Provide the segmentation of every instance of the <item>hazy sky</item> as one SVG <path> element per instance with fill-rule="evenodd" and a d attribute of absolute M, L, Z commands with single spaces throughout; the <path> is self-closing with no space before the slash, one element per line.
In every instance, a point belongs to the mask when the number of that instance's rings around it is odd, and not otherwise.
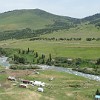
<path fill-rule="evenodd" d="M 78 18 L 81 18 L 91 15 L 98 13 L 100 13 L 100 0 L 0 0 L 0 13 L 3 12 L 11 10 L 20 9 L 33 9 L 38 8 L 52 13 L 55 14 L 67 16 Z"/>

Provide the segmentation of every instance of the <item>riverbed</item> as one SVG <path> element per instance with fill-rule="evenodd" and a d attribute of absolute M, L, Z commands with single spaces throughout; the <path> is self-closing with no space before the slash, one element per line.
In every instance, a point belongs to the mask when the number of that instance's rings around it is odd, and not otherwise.
<path fill-rule="evenodd" d="M 8 57 L 2 56 L 0 58 L 0 65 L 7 68 L 8 66 L 9 68 L 10 64 L 8 60 L 7 61 Z"/>
<path fill-rule="evenodd" d="M 73 71 L 72 69 L 68 68 L 58 67 L 45 65 L 36 65 L 38 66 L 44 70 L 52 70 L 56 71 L 69 73 L 72 74 L 79 76 L 81 76 L 89 79 L 92 80 L 100 81 L 100 76 L 93 75 L 87 74 L 81 72 Z M 5 67 L 8 68 L 9 68 L 10 64 L 8 60 L 7 61 L 8 57 L 3 56 L 1 57 L 0 58 L 0 65 Z"/>
<path fill-rule="evenodd" d="M 79 76 L 81 76 L 89 79 L 92 80 L 100 81 L 100 76 L 93 75 L 87 74 L 80 72 L 74 71 L 70 68 L 57 67 L 53 66 L 43 65 L 37 65 L 40 67 L 44 70 L 52 70 L 61 72 L 65 72 Z"/>

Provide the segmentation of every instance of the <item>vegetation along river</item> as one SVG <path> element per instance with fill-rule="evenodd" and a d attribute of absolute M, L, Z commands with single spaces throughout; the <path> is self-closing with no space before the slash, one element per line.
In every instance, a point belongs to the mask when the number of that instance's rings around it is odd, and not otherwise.
<path fill-rule="evenodd" d="M 53 70 L 62 72 L 66 72 L 72 74 L 79 76 L 80 76 L 93 80 L 100 81 L 100 76 L 92 75 L 79 72 L 75 71 L 71 70 L 73 69 L 68 68 L 58 67 L 45 65 L 40 65 L 38 66 L 45 70 Z"/>
<path fill-rule="evenodd" d="M 53 70 L 63 72 L 65 72 L 79 76 L 80 76 L 93 80 L 100 81 L 100 76 L 92 75 L 79 72 L 75 71 L 72 70 L 72 69 L 60 67 L 51 66 L 45 65 L 37 65 L 40 67 L 44 70 Z M 9 67 L 10 65 L 9 61 L 7 61 L 8 57 L 3 56 L 1 57 L 0 58 L 0 65 L 5 67 Z"/>

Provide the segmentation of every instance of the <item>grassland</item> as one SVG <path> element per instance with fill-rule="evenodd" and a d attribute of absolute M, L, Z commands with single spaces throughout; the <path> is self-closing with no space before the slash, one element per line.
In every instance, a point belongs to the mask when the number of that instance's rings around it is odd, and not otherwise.
<path fill-rule="evenodd" d="M 52 21 L 48 19 L 42 17 L 36 14 L 34 10 L 20 10 L 22 11 L 15 10 L 15 11 L 3 13 L 4 14 L 0 14 L 0 20 L 1 18 L 0 23 L 0 30 L 3 30 L 1 31 L 6 30 L 13 30 L 27 28 L 27 27 L 30 28 L 34 29 L 43 28 L 50 23 L 52 23 Z"/>
<path fill-rule="evenodd" d="M 52 25 L 55 21 L 56 20 L 60 20 L 64 22 L 74 22 L 72 21 L 76 19 L 73 18 L 65 17 L 52 14 L 42 10 L 38 9 L 26 9 L 21 10 L 16 10 L 3 13 L 0 14 L 0 31 L 11 30 L 16 30 L 25 28 L 38 29 L 44 28 L 48 25 Z"/>
<path fill-rule="evenodd" d="M 92 37 L 96 38 L 100 37 L 100 29 L 98 29 L 93 25 L 89 25 L 91 24 L 87 25 L 89 24 L 82 24 L 78 25 L 78 26 L 74 28 L 70 28 L 69 30 L 62 30 L 55 32 L 54 32 L 51 34 L 41 35 L 41 37 L 45 37 L 50 38 L 54 37 L 57 38 L 82 38 L 82 39 L 84 43 L 85 39 L 91 37 L 89 38 L 94 38 Z"/>
<path fill-rule="evenodd" d="M 25 49 L 29 48 L 36 51 L 41 54 L 45 54 L 47 57 L 51 52 L 53 58 L 54 57 L 62 57 L 79 58 L 92 59 L 96 59 L 100 57 L 100 41 L 92 40 L 94 41 L 86 41 L 86 38 L 100 38 L 100 28 L 94 27 L 96 26 L 92 24 L 88 24 L 88 22 L 84 22 L 80 24 L 77 27 L 68 29 L 66 30 L 62 30 L 48 34 L 42 35 L 39 37 L 44 38 L 54 38 L 52 37 L 59 38 L 82 38 L 82 40 L 80 41 L 73 41 L 75 40 L 69 41 L 29 41 L 29 39 L 17 40 L 12 40 L 0 41 L 0 47 L 9 48 L 16 48 Z M 53 24 L 55 19 L 58 20 L 56 19 L 62 18 L 59 20 L 64 21 L 65 21 L 66 18 L 66 23 L 68 21 L 72 21 L 70 20 L 72 19 L 68 20 L 67 16 L 65 19 L 65 17 L 57 16 L 46 12 L 38 9 L 34 9 L 36 10 L 21 10 L 19 11 L 17 10 L 0 14 L 0 18 L 3 20 L 0 20 L 0 29 L 4 27 L 5 30 L 5 27 L 7 31 L 8 27 L 10 29 L 16 29 L 29 27 L 29 28 L 33 29 L 40 28 L 38 29 L 46 27 L 46 25 L 50 25 Z M 33 19 L 35 20 L 32 20 Z"/>
<path fill-rule="evenodd" d="M 1 83 L 0 92 L 0 100 L 19 100 L 17 99 L 24 100 L 34 100 L 32 99 L 39 100 L 93 100 L 95 92 L 97 88 L 100 89 L 99 84 L 99 82 L 93 81 L 77 76 L 69 74 L 63 72 L 47 71 L 43 71 L 41 70 L 39 75 L 37 74 L 33 74 L 33 73 L 32 69 L 30 72 L 29 70 L 27 71 L 28 75 L 26 75 L 26 71 L 16 70 L 17 71 L 11 70 L 6 70 L 6 73 L 4 73 L 0 74 L 0 85 Z M 42 81 L 46 83 L 46 86 L 44 87 L 44 91 L 43 93 L 39 93 L 37 90 L 38 87 L 30 87 L 30 85 L 27 89 L 19 88 L 18 84 L 18 82 L 16 86 L 12 85 L 17 83 L 13 82 L 11 82 L 7 80 L 7 76 L 10 76 L 8 75 L 23 78 L 29 80 L 38 80 Z M 52 76 L 54 79 L 53 81 L 49 81 L 49 80 Z M 3 81 L 1 80 L 2 78 L 3 80 Z"/>
<path fill-rule="evenodd" d="M 33 70 L 23 70 L 25 71 L 17 70 L 6 70 L 1 67 L 0 66 L 0 71 L 4 70 L 4 72 L 0 74 L 0 85 L 1 83 L 0 92 L 0 100 L 34 100 L 84 100 L 93 100 L 94 98 L 95 91 L 100 88 L 100 82 L 98 82 L 86 79 L 82 77 L 77 76 L 62 72 L 48 71 L 39 71 L 40 73 L 39 75 L 33 74 Z M 67 30 L 61 30 L 57 32 L 53 32 L 52 34 L 47 34 L 39 36 L 42 38 L 53 38 L 51 37 L 60 38 L 82 38 L 82 40 L 80 41 L 48 41 L 44 40 L 32 41 L 29 39 L 12 40 L 0 41 L 0 47 L 5 48 L 12 48 L 25 49 L 29 48 L 30 50 L 34 50 L 40 54 L 45 54 L 48 59 L 49 54 L 51 54 L 52 58 L 57 57 L 81 58 L 86 59 L 95 59 L 100 58 L 100 41 L 92 40 L 94 41 L 86 41 L 86 38 L 100 38 L 100 27 L 99 29 L 97 28 L 93 25 L 84 24 L 80 24 L 78 27 L 69 29 Z M 1 13 L 0 18 L 3 20 L 0 20 L 0 29 L 1 31 L 6 30 L 14 30 L 18 29 L 27 28 L 28 27 L 32 29 L 37 29 L 44 28 L 47 26 L 45 25 L 53 24 L 55 19 L 55 17 L 58 18 L 58 17 L 47 13 L 42 12 L 42 15 L 39 10 L 39 12 L 33 12 L 31 9 L 30 11 L 26 10 L 24 13 L 23 9 L 21 12 L 17 11 L 5 13 L 4 14 L 3 16 Z M 43 81 L 47 84 L 45 88 L 44 87 L 44 92 L 42 93 L 37 92 L 37 87 L 30 87 L 27 89 L 19 88 L 18 83 L 16 83 L 18 85 L 14 86 L 14 83 L 7 80 L 8 75 L 9 76 L 13 76 L 30 80 L 38 80 Z M 55 77 L 53 81 L 49 81 L 49 77 L 50 79 L 51 77 Z M 29 56 L 31 60 L 31 58 L 29 55 L 28 58 Z M 47 16 L 50 15 L 50 17 Z"/>
<path fill-rule="evenodd" d="M 52 56 L 53 57 L 64 57 L 77 58 L 79 57 L 87 59 L 96 59 L 100 57 L 100 46 L 99 42 L 93 42 L 95 43 L 91 42 L 84 43 L 82 42 L 83 43 L 72 42 L 52 41 L 37 41 L 21 40 L 6 40 L 8 41 L 4 41 L 0 42 L 0 47 L 10 48 L 14 48 L 27 49 L 28 47 L 32 50 L 34 50 L 38 52 L 40 54 L 45 54 L 48 58 L 48 56 L 51 52 Z"/>

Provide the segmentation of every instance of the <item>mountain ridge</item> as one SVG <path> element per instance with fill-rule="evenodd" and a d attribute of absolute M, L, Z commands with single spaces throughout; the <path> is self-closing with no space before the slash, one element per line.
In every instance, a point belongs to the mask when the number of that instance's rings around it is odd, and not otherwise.
<path fill-rule="evenodd" d="M 0 30 L 8 30 L 19 29 L 28 28 L 26 27 L 33 29 L 39 29 L 44 28 L 48 25 L 51 25 L 55 23 L 56 22 L 63 22 L 69 24 L 80 24 L 81 22 L 92 21 L 87 19 L 89 19 L 89 17 L 86 17 L 82 19 L 74 18 L 66 16 L 62 16 L 53 14 L 43 10 L 39 9 L 23 9 L 21 10 L 15 10 L 2 13 L 0 13 Z M 92 17 L 91 15 L 90 17 Z"/>
<path fill-rule="evenodd" d="M 41 35 L 49 33 L 53 33 L 55 31 L 59 33 L 58 31 L 61 30 L 70 30 L 68 29 L 73 28 L 80 32 L 82 32 L 82 29 L 89 31 L 92 27 L 95 30 L 99 30 L 100 28 L 100 17 L 99 19 L 100 14 L 96 14 L 92 16 L 86 17 L 82 19 L 72 18 L 71 17 L 55 15 L 45 11 L 38 9 L 24 9 L 22 10 L 16 10 L 7 12 L 0 14 L 0 40 L 15 38 L 19 39 L 22 38 L 28 38 L 36 36 L 41 34 Z M 94 30 L 93 32 L 95 32 Z"/>
<path fill-rule="evenodd" d="M 6 31 L 4 30 L 9 30 L 24 29 L 24 28 L 39 29 L 46 28 L 49 24 L 49 26 L 53 25 L 54 28 L 55 23 L 58 24 L 66 24 L 65 26 L 69 25 L 67 26 L 70 27 L 72 23 L 74 27 L 75 25 L 83 23 L 88 22 L 91 24 L 97 25 L 98 23 L 99 21 L 100 23 L 100 13 L 90 16 L 80 19 L 76 18 L 68 17 L 69 16 L 64 16 L 56 15 L 40 9 L 23 9 L 21 10 L 15 10 L 2 13 L 0 13 L 0 30 Z M 62 25 L 61 27 L 63 27 Z"/>

